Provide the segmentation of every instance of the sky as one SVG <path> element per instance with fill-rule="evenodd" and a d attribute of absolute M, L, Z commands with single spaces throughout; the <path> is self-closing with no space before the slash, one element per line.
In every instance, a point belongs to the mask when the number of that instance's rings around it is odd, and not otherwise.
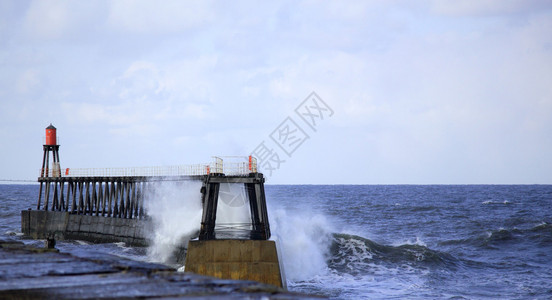
<path fill-rule="evenodd" d="M 269 184 L 552 184 L 552 2 L 531 0 L 351 1 L 22 1 L 0 0 L 0 179 L 36 180 L 41 166 L 45 129 L 51 122 L 58 130 L 61 168 L 139 167 L 207 163 L 215 156 L 256 156 Z"/>

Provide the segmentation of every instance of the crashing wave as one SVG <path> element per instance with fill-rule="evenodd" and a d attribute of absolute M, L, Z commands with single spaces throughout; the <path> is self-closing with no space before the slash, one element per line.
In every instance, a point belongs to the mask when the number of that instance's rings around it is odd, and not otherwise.
<path fill-rule="evenodd" d="M 376 265 L 390 265 L 403 266 L 407 265 L 412 266 L 421 265 L 425 267 L 440 266 L 454 267 L 457 263 L 457 259 L 447 253 L 433 250 L 423 245 L 417 244 L 404 244 L 396 246 L 383 245 L 362 237 L 354 235 L 335 233 L 333 236 L 333 241 L 330 251 L 331 255 L 328 261 L 328 266 L 335 270 L 355 275 L 366 272 L 370 272 L 370 268 Z"/>

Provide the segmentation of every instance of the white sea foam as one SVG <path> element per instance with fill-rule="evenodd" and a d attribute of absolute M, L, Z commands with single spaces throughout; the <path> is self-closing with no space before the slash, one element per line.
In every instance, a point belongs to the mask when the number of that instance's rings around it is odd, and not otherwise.
<path fill-rule="evenodd" d="M 153 261 L 166 262 L 170 262 L 174 253 L 178 247 L 185 247 L 189 239 L 199 231 L 202 213 L 201 194 L 200 190 L 202 182 L 198 181 L 175 182 L 169 181 L 156 183 L 155 188 L 146 195 L 145 204 L 148 214 L 152 218 L 153 224 L 153 229 L 149 236 L 150 244 L 148 248 L 148 257 Z"/>
<path fill-rule="evenodd" d="M 5 234 L 9 236 L 23 236 L 24 234 L 22 232 L 10 231 L 6 231 Z"/>
<path fill-rule="evenodd" d="M 327 260 L 332 240 L 331 236 L 332 232 L 332 227 L 326 217 L 320 214 L 312 214 L 307 211 L 296 212 L 292 212 L 281 209 L 271 209 L 269 215 L 272 234 L 276 236 L 280 244 L 282 251 L 282 258 L 287 279 L 291 281 L 305 281 L 312 280 L 317 276 L 328 273 Z"/>
<path fill-rule="evenodd" d="M 413 245 L 427 247 L 427 244 L 418 236 L 414 237 L 416 238 L 411 238 L 404 240 L 401 241 L 399 242 L 391 244 L 396 247 L 398 246 L 407 245 Z"/>
<path fill-rule="evenodd" d="M 124 253 L 132 250 L 133 248 L 129 246 L 124 242 L 115 242 L 114 245 Z"/>
<path fill-rule="evenodd" d="M 512 202 L 507 200 L 501 201 L 503 202 L 497 201 L 488 200 L 481 203 L 484 205 L 493 204 L 512 204 Z"/>
<path fill-rule="evenodd" d="M 332 258 L 338 264 L 347 265 L 348 268 L 353 269 L 366 269 L 370 265 L 369 261 L 373 260 L 373 254 L 369 246 L 363 241 L 359 239 L 352 238 L 348 239 L 341 237 L 337 237 L 336 242 L 340 245 L 338 253 L 336 253 L 336 257 Z"/>
<path fill-rule="evenodd" d="M 251 226 L 246 224 L 251 224 L 251 217 L 249 201 L 248 197 L 246 195 L 244 184 L 232 183 L 220 183 L 219 200 L 217 205 L 216 224 L 219 230 L 224 230 L 224 226 L 230 226 L 241 225 L 238 230 L 250 230 Z"/>

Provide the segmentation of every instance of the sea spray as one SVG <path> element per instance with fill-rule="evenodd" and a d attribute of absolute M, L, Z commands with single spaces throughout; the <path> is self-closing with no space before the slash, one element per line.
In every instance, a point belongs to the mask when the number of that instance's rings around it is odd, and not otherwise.
<path fill-rule="evenodd" d="M 249 238 L 251 227 L 251 216 L 249 200 L 246 193 L 244 184 L 236 183 L 221 183 L 220 185 L 219 196 L 216 215 L 216 225 L 217 237 L 230 238 Z"/>
<path fill-rule="evenodd" d="M 150 245 L 148 249 L 148 256 L 150 260 L 169 263 L 173 261 L 175 252 L 180 247 L 185 247 L 189 239 L 199 232 L 202 214 L 201 193 L 200 191 L 202 182 L 198 181 L 187 181 L 183 182 L 167 181 L 155 182 L 155 188 L 146 195 L 145 204 L 148 215 L 152 218 L 153 227 L 149 237 L 150 241 Z"/>
<path fill-rule="evenodd" d="M 328 272 L 327 263 L 330 247 L 332 243 L 332 227 L 326 217 L 320 214 L 313 214 L 307 211 L 287 211 L 280 208 L 278 209 L 271 209 L 269 215 L 272 234 L 276 236 L 282 250 L 282 256 L 285 272 L 288 280 L 293 281 L 308 281 L 319 275 L 324 274 Z"/>

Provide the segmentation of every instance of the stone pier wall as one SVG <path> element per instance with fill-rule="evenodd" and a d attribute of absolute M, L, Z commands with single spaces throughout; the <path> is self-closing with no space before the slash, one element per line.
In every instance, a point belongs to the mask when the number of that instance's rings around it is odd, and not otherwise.
<path fill-rule="evenodd" d="M 57 240 L 71 239 L 78 240 L 83 240 L 97 243 L 108 242 L 124 242 L 130 245 L 141 246 L 146 246 L 146 233 L 150 227 L 150 222 L 144 219 L 130 219 L 74 214 L 69 212 L 34 210 L 27 210 L 21 212 L 21 227 L 23 234 L 34 239 L 45 239 L 49 237 L 53 237 Z"/>

